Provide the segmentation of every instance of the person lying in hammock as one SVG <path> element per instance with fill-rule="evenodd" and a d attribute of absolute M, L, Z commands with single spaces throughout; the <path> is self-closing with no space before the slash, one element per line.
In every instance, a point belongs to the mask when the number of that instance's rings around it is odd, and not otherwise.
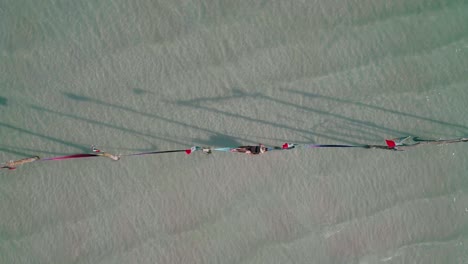
<path fill-rule="evenodd" d="M 119 155 L 114 155 L 107 152 L 104 152 L 99 149 L 97 149 L 95 145 L 92 145 L 91 148 L 93 152 L 100 156 L 106 157 L 111 159 L 115 161 L 121 160 Z"/>
<path fill-rule="evenodd" d="M 11 170 L 17 169 L 16 168 L 16 167 L 21 165 L 39 160 L 41 158 L 38 156 L 35 156 L 31 157 L 18 160 L 15 161 L 11 160 L 5 163 L 5 165 L 0 167 L 1 168 L 5 168 Z"/>
<path fill-rule="evenodd" d="M 265 145 L 261 144 L 257 145 L 259 146 L 242 146 L 229 150 L 232 152 L 244 153 L 254 155 L 262 154 L 269 150 L 268 149 Z"/>

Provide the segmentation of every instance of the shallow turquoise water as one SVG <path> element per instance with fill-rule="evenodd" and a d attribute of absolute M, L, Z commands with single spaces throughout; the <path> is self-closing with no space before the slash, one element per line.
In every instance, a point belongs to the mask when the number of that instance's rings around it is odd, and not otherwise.
<path fill-rule="evenodd" d="M 2 115 L 0 122 L 0 158 L 4 161 L 35 155 L 43 157 L 88 151 L 91 143 L 115 153 L 186 148 L 193 145 L 230 146 L 262 142 L 271 146 L 291 142 L 382 144 L 384 138 L 416 135 L 428 138 L 455 138 L 468 136 L 468 124 L 465 117 L 468 70 L 468 5 L 463 1 L 393 1 L 301 1 L 289 2 L 248 1 L 240 3 L 229 1 L 106 1 L 65 3 L 61 1 L 3 1 L 0 5 L 0 107 Z M 427 146 L 399 153 L 374 150 L 306 149 L 278 152 L 254 158 L 220 152 L 209 156 L 177 154 L 123 158 L 119 163 L 100 158 L 36 163 L 0 174 L 0 263 L 404 263 L 468 263 L 468 185 L 466 144 L 441 146 Z"/>

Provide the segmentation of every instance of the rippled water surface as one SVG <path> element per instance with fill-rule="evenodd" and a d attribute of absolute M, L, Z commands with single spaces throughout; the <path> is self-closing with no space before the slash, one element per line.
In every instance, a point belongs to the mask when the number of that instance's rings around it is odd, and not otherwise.
<path fill-rule="evenodd" d="M 462 0 L 330 1 L 235 1 L 221 0 L 63 1 L 1 0 L 0 5 L 0 159 L 5 161 L 37 155 L 45 157 L 87 152 L 92 143 L 112 153 L 128 154 L 141 151 L 183 149 L 192 146 L 236 146 L 246 144 L 280 145 L 285 142 L 335 144 L 382 144 L 384 139 L 410 135 L 434 139 L 468 137 L 467 105 L 468 97 L 468 4 Z M 11 171 L 0 170 L 0 263 L 468 263 L 468 146 L 462 143 L 439 146 L 428 145 L 401 152 L 361 149 L 298 149 L 255 156 L 218 152 L 211 155 L 175 153 L 122 158 L 119 162 L 101 158 L 35 162 Z"/>

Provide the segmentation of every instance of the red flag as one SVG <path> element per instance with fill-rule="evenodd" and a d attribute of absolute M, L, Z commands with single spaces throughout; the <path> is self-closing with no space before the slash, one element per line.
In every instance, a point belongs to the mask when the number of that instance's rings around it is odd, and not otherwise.
<path fill-rule="evenodd" d="M 396 147 L 396 144 L 394 140 L 385 140 L 386 143 L 389 148 L 392 149 Z"/>
<path fill-rule="evenodd" d="M 197 146 L 194 146 L 189 149 L 187 149 L 185 150 L 186 154 L 190 155 L 191 153 L 198 150 Z"/>

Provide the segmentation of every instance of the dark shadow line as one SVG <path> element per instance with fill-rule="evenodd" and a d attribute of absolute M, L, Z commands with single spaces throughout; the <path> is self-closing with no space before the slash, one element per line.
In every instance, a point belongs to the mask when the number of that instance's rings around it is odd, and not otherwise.
<path fill-rule="evenodd" d="M 245 116 L 224 111 L 209 107 L 200 105 L 189 104 L 185 103 L 179 105 L 185 106 L 202 109 L 211 112 L 231 117 L 237 118 L 256 123 L 260 123 L 266 125 L 277 127 L 289 130 L 303 133 L 315 136 L 322 137 L 341 142 L 352 144 L 358 144 L 358 142 L 355 142 L 333 137 L 325 134 L 311 132 L 311 131 L 303 129 L 298 129 L 288 126 L 264 120 L 260 120 Z M 179 104 L 178 101 L 174 103 Z"/>
<path fill-rule="evenodd" d="M 299 109 L 318 114 L 327 116 L 331 116 L 331 117 L 343 120 L 356 124 L 376 129 L 376 130 L 380 130 L 385 132 L 390 131 L 400 135 L 409 135 L 408 132 L 399 131 L 394 129 L 383 127 L 385 126 L 378 125 L 372 122 L 367 122 L 348 117 L 338 114 L 332 113 L 322 110 L 320 110 L 308 107 L 295 105 L 295 104 L 284 101 L 271 97 L 263 95 L 260 95 L 260 97 L 274 102 Z"/>
<path fill-rule="evenodd" d="M 409 132 L 406 132 L 388 128 L 376 124 L 371 122 L 366 122 L 344 116 L 342 115 L 330 113 L 325 111 L 308 107 L 299 106 L 295 104 L 291 103 L 258 93 L 249 94 L 242 92 L 244 97 L 250 97 L 254 98 L 256 97 L 271 101 L 277 103 L 303 110 L 317 114 L 331 116 L 338 119 L 344 120 L 359 127 L 365 127 L 372 128 L 378 131 L 388 132 L 389 131 L 398 135 L 410 135 Z M 204 108 L 207 109 L 208 107 L 193 103 L 200 100 L 184 100 L 182 101 L 177 101 L 177 103 L 182 104 L 186 104 L 191 105 L 194 107 Z M 211 99 L 207 98 L 203 98 L 203 101 L 216 101 L 216 98 Z M 235 98 L 226 96 L 222 98 L 224 99 L 229 98 L 233 99 Z M 375 135 L 375 133 L 367 132 L 367 133 Z M 327 133 L 328 137 L 329 135 L 335 132 L 330 132 L 330 134 Z M 251 121 L 256 122 L 253 118 Z M 338 131 L 335 135 L 339 135 Z M 350 143 L 357 143 L 355 142 L 347 142 Z M 210 111 L 214 110 L 212 107 Z M 315 135 L 321 135 L 316 133 L 315 133 Z M 338 140 L 342 141 L 343 139 Z M 338 138 L 334 138 L 335 140 Z"/>
<path fill-rule="evenodd" d="M 177 121 L 172 120 L 168 118 L 163 117 L 156 115 L 138 111 L 129 107 L 127 107 L 110 103 L 105 102 L 100 100 L 84 96 L 77 95 L 72 93 L 65 92 L 61 92 L 70 99 L 77 100 L 76 98 L 83 98 L 78 101 L 85 101 L 110 107 L 114 108 L 119 109 L 133 113 L 148 117 L 161 120 L 170 123 L 175 124 L 193 129 L 197 129 L 205 132 L 212 133 L 214 133 L 210 130 L 205 128 L 187 124 Z"/>
<path fill-rule="evenodd" d="M 341 130 L 337 132 L 335 131 L 330 131 L 330 133 L 333 133 L 340 134 L 340 131 L 350 131 L 352 128 L 352 131 L 359 133 L 363 135 L 367 135 L 367 137 L 365 136 L 360 137 L 364 140 L 368 140 L 370 138 L 382 138 L 380 133 L 369 131 L 364 128 L 358 124 L 354 124 L 353 123 L 349 124 L 344 124 L 337 127 Z M 360 136 L 356 137 L 354 138 L 360 138 L 358 137 Z"/>
<path fill-rule="evenodd" d="M 17 147 L 6 145 L 0 145 L 0 147 L 2 147 L 6 150 L 7 149 L 11 151 L 28 151 L 40 153 L 54 155 L 65 155 L 70 153 L 62 153 L 50 151 L 40 150 L 33 149 L 29 148 Z"/>
<path fill-rule="evenodd" d="M 371 105 L 359 102 L 354 102 L 342 99 L 332 97 L 318 94 L 299 91 L 291 89 L 285 89 L 281 88 L 281 90 L 291 93 L 293 93 L 312 98 L 320 98 L 341 103 L 351 104 L 354 105 L 361 106 L 390 113 L 422 120 L 442 125 L 455 127 L 460 128 L 467 130 L 468 128 L 467 126 L 460 125 L 458 124 L 454 124 L 425 117 L 414 114 L 406 113 L 397 110 L 393 110 L 378 106 Z"/>
<path fill-rule="evenodd" d="M 9 153 L 20 156 L 25 157 L 30 157 L 36 154 L 32 154 L 21 152 L 14 150 L 6 148 L 0 148 L 0 151 L 3 152 Z M 0 160 L 0 164 L 2 163 Z"/>
<path fill-rule="evenodd" d="M 362 126 L 373 128 L 379 131 L 396 133 L 396 136 L 409 135 L 413 135 L 412 133 L 405 131 L 401 131 L 389 128 L 370 122 L 366 122 L 351 118 L 342 115 L 330 113 L 325 111 L 297 105 L 258 93 L 247 94 L 241 91 L 243 97 L 257 97 L 261 98 L 285 105 L 294 107 L 299 109 L 324 115 L 329 115 L 336 118 L 348 121 L 348 122 Z M 393 114 L 410 117 L 443 125 L 446 125 L 461 128 L 466 130 L 468 127 L 456 124 L 454 124 L 408 113 L 405 113 L 400 111 L 388 109 L 381 107 L 358 102 L 353 102 L 337 98 L 317 94 L 298 91 L 297 90 L 280 88 L 282 90 L 291 93 L 295 93 L 304 96 L 315 98 L 321 98 L 342 103 L 346 103 L 386 112 Z M 195 107 L 195 103 L 206 101 L 217 101 L 217 98 L 204 98 L 201 100 L 196 99 L 194 100 L 185 100 L 177 101 L 177 103 L 188 104 Z M 224 96 L 222 100 L 229 99 L 234 99 L 234 97 Z"/>
<path fill-rule="evenodd" d="M 442 11 L 447 8 L 452 8 L 452 5 L 464 3 L 464 0 L 457 1 L 449 1 L 442 4 L 443 5 L 429 3 L 428 6 L 422 7 L 424 8 L 418 7 L 414 8 L 406 12 L 405 11 L 401 12 L 396 11 L 395 13 L 382 12 L 374 19 L 360 19 L 360 17 L 356 18 L 353 22 L 353 26 L 363 26 L 380 21 L 386 21 L 395 18 L 407 18 L 413 15 L 418 15 L 424 13 L 428 13 L 438 11 Z"/>
<path fill-rule="evenodd" d="M 361 129 L 353 129 L 354 132 L 357 132 L 363 134 L 368 134 L 368 136 L 361 136 L 352 135 L 353 140 L 354 139 L 358 140 L 362 140 L 365 142 L 370 140 L 371 139 L 383 139 L 382 135 L 380 134 L 374 133 L 370 133 Z M 339 137 L 350 137 L 351 135 L 352 134 L 344 132 L 336 131 L 326 131 L 328 134 L 333 135 Z M 347 130 L 343 130 L 341 131 L 345 131 Z"/>
<path fill-rule="evenodd" d="M 239 89 L 233 89 L 231 90 L 233 94 L 229 96 L 206 97 L 201 97 L 193 99 L 187 100 L 181 100 L 176 102 L 181 103 L 193 104 L 200 103 L 207 101 L 218 101 L 216 102 L 234 99 L 245 98 L 243 97 L 253 96 L 250 94 L 246 93 Z"/>
<path fill-rule="evenodd" d="M 123 131 L 128 133 L 135 134 L 161 140 L 167 141 L 178 144 L 187 145 L 184 143 L 179 141 L 150 134 L 148 134 L 134 130 L 126 128 L 119 126 L 109 124 L 86 118 L 80 117 L 74 115 L 63 113 L 58 112 L 38 106 L 32 105 L 29 106 L 34 109 L 39 111 L 46 112 L 73 119 L 86 122 L 93 124 L 102 126 L 106 127 Z"/>
<path fill-rule="evenodd" d="M 61 144 L 66 146 L 73 147 L 82 151 L 85 151 L 89 149 L 81 145 L 69 142 L 61 139 L 55 138 L 37 133 L 21 128 L 1 122 L 0 121 L 0 126 L 1 126 L 15 130 L 20 132 L 23 133 L 38 137 L 57 143 Z"/>
<path fill-rule="evenodd" d="M 129 107 L 114 104 L 105 102 L 101 100 L 66 92 L 61 92 L 70 99 L 89 102 L 118 109 L 141 115 L 147 117 L 164 121 L 173 124 L 185 127 L 190 129 L 194 129 L 205 132 L 211 135 L 220 136 L 226 136 L 221 133 L 217 132 L 211 130 L 206 128 L 177 121 L 164 117 L 157 115 L 147 113 L 138 111 Z M 237 140 L 244 141 L 243 138 L 232 136 L 228 136 Z M 81 120 L 88 121 L 90 120 L 85 119 Z M 179 141 L 174 143 L 180 143 Z M 117 128 L 116 126 L 112 128 Z M 50 111 L 52 110 L 47 110 Z M 55 113 L 58 114 L 60 113 Z M 166 140 L 168 139 L 163 139 Z"/>

